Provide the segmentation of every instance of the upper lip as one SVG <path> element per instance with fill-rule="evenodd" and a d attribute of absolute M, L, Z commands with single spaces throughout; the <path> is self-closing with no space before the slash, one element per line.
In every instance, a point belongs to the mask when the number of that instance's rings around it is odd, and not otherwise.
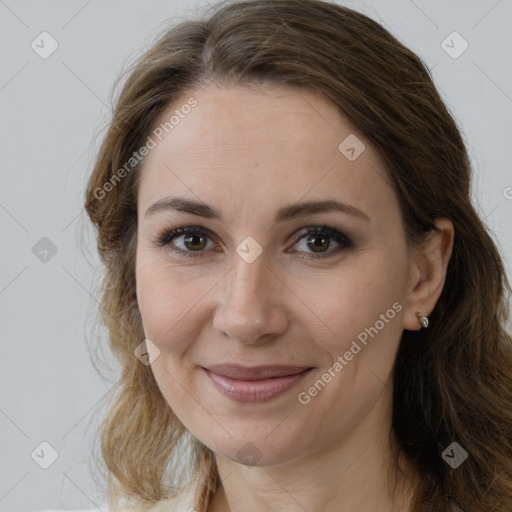
<path fill-rule="evenodd" d="M 216 364 L 204 368 L 215 374 L 238 380 L 250 381 L 251 380 L 261 380 L 270 378 L 281 377 L 299 374 L 312 367 L 280 365 L 245 366 L 232 364 Z"/>

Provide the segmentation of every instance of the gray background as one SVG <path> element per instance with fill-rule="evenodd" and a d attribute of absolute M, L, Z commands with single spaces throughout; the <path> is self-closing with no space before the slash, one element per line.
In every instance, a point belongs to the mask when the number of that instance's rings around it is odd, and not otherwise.
<path fill-rule="evenodd" d="M 91 441 L 97 422 L 93 411 L 114 383 L 116 365 L 103 381 L 93 366 L 86 347 L 94 324 L 95 290 L 99 272 L 91 229 L 82 240 L 81 229 L 87 222 L 82 206 L 84 188 L 99 141 L 99 128 L 108 120 L 111 88 L 127 60 L 142 51 L 163 26 L 164 20 L 185 18 L 207 4 L 203 2 L 150 0 L 117 2 L 93 0 L 41 1 L 0 0 L 0 129 L 1 151 L 0 224 L 1 228 L 0 305 L 2 345 L 0 380 L 0 510 L 23 510 L 96 508 L 102 502 L 89 473 Z M 427 62 L 444 99 L 462 128 L 475 167 L 474 196 L 479 209 L 496 235 L 510 270 L 512 258 L 512 177 L 509 153 L 512 129 L 512 0 L 435 0 L 374 0 L 343 3 L 379 21 Z M 458 58 L 451 58 L 441 44 L 455 30 L 470 44 Z M 60 46 L 45 60 L 30 45 L 46 30 Z M 39 443 L 48 442 L 59 456 L 47 470 L 36 464 L 51 452 Z M 461 41 L 447 39 L 452 52 L 460 50 Z M 58 252 L 40 252 L 49 246 L 43 237 L 50 239 Z"/>

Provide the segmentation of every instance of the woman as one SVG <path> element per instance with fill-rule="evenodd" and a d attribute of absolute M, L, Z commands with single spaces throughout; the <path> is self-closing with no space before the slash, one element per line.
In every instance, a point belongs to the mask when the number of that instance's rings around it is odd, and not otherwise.
<path fill-rule="evenodd" d="M 132 69 L 119 98 L 86 191 L 86 211 L 97 229 L 99 254 L 106 266 L 102 303 L 103 318 L 109 330 L 111 347 L 123 367 L 117 394 L 102 427 L 102 453 L 109 478 L 112 510 L 291 511 L 512 511 L 512 344 L 506 329 L 509 286 L 497 248 L 470 201 L 470 162 L 458 129 L 420 59 L 374 21 L 345 7 L 315 0 L 254 0 L 220 5 L 207 20 L 185 22 L 168 30 Z"/>

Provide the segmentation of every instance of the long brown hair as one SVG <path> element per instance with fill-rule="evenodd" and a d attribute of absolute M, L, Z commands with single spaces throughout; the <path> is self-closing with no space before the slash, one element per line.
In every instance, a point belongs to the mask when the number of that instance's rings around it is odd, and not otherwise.
<path fill-rule="evenodd" d="M 200 476 L 204 484 L 198 507 L 205 511 L 219 480 L 212 452 L 188 434 L 161 395 L 149 366 L 139 363 L 133 352 L 144 338 L 135 292 L 135 258 L 137 223 L 136 200 L 140 163 L 120 174 L 120 170 L 147 139 L 158 115 L 179 95 L 213 80 L 221 84 L 275 83 L 318 92 L 344 114 L 380 151 L 399 199 L 409 247 L 419 245 L 434 227 L 434 218 L 451 218 L 456 233 L 444 289 L 431 316 L 429 329 L 403 332 L 394 369 L 393 435 L 396 457 L 404 453 L 422 477 L 415 491 L 412 510 L 419 512 L 444 512 L 456 504 L 466 512 L 512 511 L 512 340 L 507 330 L 510 290 L 502 260 L 488 228 L 479 217 L 470 199 L 470 161 L 457 124 L 436 90 L 431 76 L 423 61 L 374 20 L 348 8 L 317 0 L 253 0 L 222 3 L 204 20 L 183 22 L 168 29 L 129 70 L 87 187 L 84 207 L 97 230 L 97 248 L 106 268 L 101 293 L 101 313 L 109 334 L 110 347 L 121 366 L 121 375 L 108 412 L 101 426 L 101 449 L 112 489 L 119 486 L 127 495 L 135 493 L 149 505 L 168 497 L 188 479 L 189 473 L 178 475 L 177 456 L 182 453 L 190 463 L 188 470 Z M 455 441 L 469 453 L 466 461 L 454 470 L 440 454 Z"/>

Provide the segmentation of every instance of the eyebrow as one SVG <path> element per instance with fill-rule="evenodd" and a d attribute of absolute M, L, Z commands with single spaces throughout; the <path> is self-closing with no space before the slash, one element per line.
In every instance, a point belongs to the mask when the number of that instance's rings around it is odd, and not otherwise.
<path fill-rule="evenodd" d="M 365 212 L 351 205 L 346 204 L 334 199 L 325 199 L 325 200 L 302 202 L 286 206 L 278 210 L 275 219 L 276 223 L 290 220 L 297 217 L 302 217 L 314 214 L 332 211 L 338 211 L 349 215 L 354 216 L 366 221 L 371 221 Z M 157 201 L 146 210 L 145 217 L 162 211 L 173 210 L 181 211 L 206 218 L 221 220 L 222 216 L 220 211 L 202 202 L 188 199 L 181 197 L 165 197 Z"/>

